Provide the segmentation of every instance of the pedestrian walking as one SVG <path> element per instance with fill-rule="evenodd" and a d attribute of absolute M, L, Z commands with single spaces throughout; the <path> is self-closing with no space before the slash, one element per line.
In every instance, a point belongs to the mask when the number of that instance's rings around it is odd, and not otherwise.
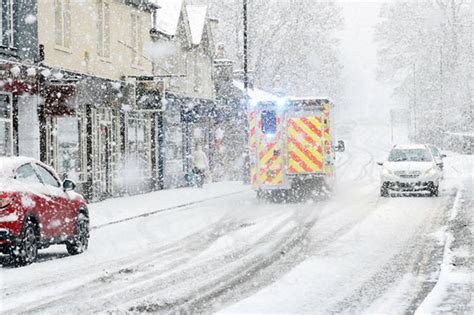
<path fill-rule="evenodd" d="M 196 182 L 198 187 L 202 187 L 204 182 L 205 176 L 209 168 L 209 164 L 208 159 L 204 151 L 203 150 L 201 145 L 197 145 L 195 152 L 194 150 L 193 159 L 193 171 L 195 175 L 196 179 Z"/>

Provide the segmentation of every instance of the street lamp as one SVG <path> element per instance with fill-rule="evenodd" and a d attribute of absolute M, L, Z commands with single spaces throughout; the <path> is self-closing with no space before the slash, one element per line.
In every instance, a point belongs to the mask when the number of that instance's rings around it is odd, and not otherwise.
<path fill-rule="evenodd" d="M 243 181 L 245 185 L 250 183 L 250 162 L 248 142 L 249 138 L 248 112 L 249 102 L 249 87 L 248 64 L 248 18 L 247 14 L 248 0 L 243 0 L 243 64 L 243 68 L 244 72 L 243 76 L 244 90 L 244 110 L 243 110 L 246 123 L 245 134 L 244 152 L 245 152 Z"/>

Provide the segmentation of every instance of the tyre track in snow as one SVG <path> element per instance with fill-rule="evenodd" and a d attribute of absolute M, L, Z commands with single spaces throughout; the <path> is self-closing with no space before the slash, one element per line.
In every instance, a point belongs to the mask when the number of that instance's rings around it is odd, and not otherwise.
<path fill-rule="evenodd" d="M 186 258 L 175 260 L 170 258 L 175 257 L 180 253 L 183 257 L 186 251 L 191 247 L 198 249 L 204 250 L 205 246 L 199 243 L 204 239 L 208 239 L 208 247 L 215 239 L 205 235 L 220 235 L 215 233 L 219 225 L 214 227 L 208 228 L 198 233 L 193 234 L 178 242 L 159 247 L 153 251 L 152 257 L 147 253 L 144 259 L 140 254 L 117 261 L 107 261 L 100 264 L 98 268 L 111 270 L 104 274 L 103 270 L 92 275 L 92 280 L 88 279 L 88 283 L 80 285 L 85 287 L 98 279 L 101 282 L 113 279 L 115 275 L 121 275 L 130 278 L 130 270 L 136 273 L 135 265 L 142 264 L 146 265 L 151 260 L 161 260 L 170 262 L 175 266 L 181 264 L 188 262 Z M 17 290 L 8 290 L 6 295 L 20 294 L 23 289 L 34 290 L 40 290 L 56 284 L 59 282 L 67 282 L 72 271 L 69 271 L 53 278 L 37 280 L 38 285 L 33 286 L 29 283 L 25 283 L 17 287 Z M 163 212 L 174 210 L 189 210 L 194 208 L 191 204 L 186 206 L 174 207 L 162 209 L 141 215 L 132 217 L 95 227 L 95 229 L 101 229 L 106 227 L 135 219 L 139 219 L 151 215 L 159 214 Z M 72 273 L 76 274 L 89 273 L 89 265 L 88 267 L 73 270 Z M 349 157 L 343 164 L 349 164 L 354 162 Z M 170 264 L 162 264 L 162 270 L 168 269 Z M 77 286 L 73 288 L 67 288 L 66 290 L 72 291 L 76 290 Z M 200 201 L 192 204 L 198 204 L 203 203 L 208 200 Z M 93 268 L 97 271 L 97 265 Z M 230 232 L 232 229 L 225 229 Z"/>
<path fill-rule="evenodd" d="M 146 264 L 150 259 L 161 259 L 165 260 L 191 245 L 198 246 L 200 241 L 215 233 L 217 226 L 211 226 L 190 235 L 182 240 L 153 249 L 148 249 L 146 253 L 136 253 L 123 259 L 103 261 L 93 265 L 80 266 L 77 268 L 70 269 L 61 273 L 56 273 L 47 277 L 40 278 L 36 278 L 34 283 L 29 282 L 16 283 L 14 287 L 2 289 L 2 300 L 6 301 L 10 296 L 17 296 L 26 291 L 39 291 L 46 290 L 51 287 L 66 285 L 66 290 L 71 291 L 84 284 L 78 284 L 67 288 L 67 284 L 70 280 L 71 274 L 80 275 L 89 275 L 83 279 L 77 279 L 81 282 L 90 282 L 89 278 L 96 279 L 105 279 L 115 273 L 119 274 L 133 267 L 138 264 Z"/>
<path fill-rule="evenodd" d="M 144 218 L 150 216 L 158 215 L 164 213 L 175 211 L 186 211 L 193 210 L 196 206 L 207 202 L 232 196 L 248 192 L 248 190 L 243 190 L 241 191 L 206 199 L 175 206 L 159 209 L 134 216 L 112 221 L 91 227 L 91 233 L 93 233 L 97 230 L 105 228 L 110 226 Z M 165 255 L 169 252 L 172 253 L 182 249 L 198 240 L 202 239 L 203 236 L 214 233 L 217 228 L 218 224 L 214 225 L 216 226 L 209 227 L 188 236 L 179 241 L 159 246 L 153 250 L 155 256 Z M 36 287 L 31 287 L 31 282 L 17 283 L 16 287 L 9 291 L 4 291 L 3 295 L 15 294 L 23 288 L 27 287 L 33 289 L 44 287 L 53 283 L 57 282 L 58 278 L 58 274 L 55 274 L 54 278 L 40 278 Z M 107 260 L 98 265 L 93 266 L 95 267 L 109 267 L 115 265 L 127 265 L 141 260 L 141 254 L 131 257 L 127 257 L 120 260 Z M 49 257 L 56 257 L 65 258 L 70 256 L 66 254 L 62 255 L 46 255 L 40 252 L 38 261 L 36 264 L 47 262 L 54 259 Z M 67 272 L 59 275 L 59 279 L 63 278 L 66 279 L 71 271 Z M 79 268 L 72 271 L 78 273 L 85 270 L 87 268 Z M 41 258 L 44 256 L 49 258 Z"/>
<path fill-rule="evenodd" d="M 318 225 L 326 219 L 337 215 L 343 211 L 338 203 L 330 201 L 325 203 L 326 210 L 326 214 L 322 213 L 306 232 L 305 236 L 301 240 L 298 245 L 292 247 L 283 255 L 264 268 L 252 270 L 252 272 L 245 273 L 238 275 L 231 281 L 195 298 L 178 307 L 161 309 L 164 310 L 174 312 L 190 311 L 192 313 L 209 313 L 217 310 L 227 304 L 238 301 L 249 296 L 264 287 L 269 285 L 290 271 L 293 267 L 319 251 L 324 249 L 359 223 L 372 213 L 378 204 L 386 202 L 375 197 L 373 207 L 366 205 L 367 211 L 353 218 L 328 235 L 321 237 L 317 234 Z M 355 161 L 352 158 L 352 154 L 348 151 L 348 158 L 339 164 L 338 167 L 344 166 L 345 171 L 350 168 Z M 311 230 L 316 234 L 316 238 L 310 240 L 306 234 Z M 374 159 L 369 153 L 369 157 Z M 370 163 L 362 167 L 367 167 Z"/>
<path fill-rule="evenodd" d="M 371 205 L 363 202 L 358 206 L 366 209 L 353 217 L 340 227 L 328 235 L 321 237 L 318 234 L 318 224 L 322 224 L 323 220 L 319 220 L 312 228 L 316 237 L 308 242 L 302 242 L 300 247 L 296 247 L 289 251 L 288 254 L 277 261 L 269 268 L 262 269 L 249 281 L 239 281 L 224 289 L 220 288 L 217 294 L 207 294 L 200 298 L 192 300 L 180 308 L 168 309 L 166 311 L 177 311 L 195 313 L 210 313 L 220 309 L 224 306 L 234 303 L 253 294 L 262 288 L 269 285 L 289 272 L 294 266 L 308 258 L 317 255 L 347 233 L 354 227 L 371 215 L 380 207 L 391 201 L 388 199 L 383 199 L 379 198 L 377 189 L 373 189 L 368 193 L 374 196 Z M 370 161 L 364 164 L 360 174 L 365 173 L 365 178 L 373 173 L 374 159 L 372 154 L 369 154 Z M 333 206 L 335 211 L 334 216 L 341 212 L 336 202 Z M 401 255 L 394 258 L 395 262 L 404 255 Z M 329 216 L 321 216 L 321 219 L 331 217 Z M 297 258 L 289 258 L 292 254 Z M 419 257 L 426 258 L 426 254 Z M 388 263 L 386 267 L 391 266 Z M 415 262 L 412 266 L 416 266 Z M 369 170 L 363 170 L 369 168 Z"/>
<path fill-rule="evenodd" d="M 188 309 L 199 310 L 213 309 L 216 301 L 229 301 L 238 299 L 267 285 L 290 270 L 296 264 L 306 258 L 307 234 L 318 221 L 338 213 L 341 209 L 335 209 L 327 215 L 319 214 L 308 221 L 301 221 L 295 226 L 289 229 L 288 225 L 292 218 L 282 224 L 276 231 L 284 232 L 281 237 L 276 239 L 269 234 L 258 243 L 242 250 L 204 263 L 198 266 L 187 266 L 190 260 L 197 254 L 207 249 L 219 238 L 238 229 L 238 225 L 231 228 L 221 229 L 222 234 L 215 234 L 217 227 L 213 227 L 202 233 L 197 233 L 184 242 L 180 241 L 172 245 L 163 246 L 150 258 L 148 251 L 146 258 L 135 260 L 140 256 L 112 262 L 116 266 L 115 271 L 95 275 L 91 281 L 68 290 L 62 295 L 52 298 L 25 310 L 43 312 L 64 310 L 69 311 L 88 312 L 110 310 L 125 300 L 135 301 L 127 308 L 137 310 L 168 311 Z M 327 237 L 320 239 L 319 251 L 344 234 L 366 216 L 364 216 L 345 225 Z M 158 291 L 165 295 L 170 289 L 177 290 L 176 299 L 167 301 L 155 296 L 144 302 L 142 296 L 151 291 Z M 192 278 L 200 280 L 199 290 L 185 291 Z M 128 293 L 126 289 L 116 290 L 117 283 L 127 288 L 127 281 L 138 282 Z M 354 163 L 350 157 L 342 163 L 346 168 Z M 116 224 L 149 215 L 145 215 L 111 224 Z M 178 271 L 169 273 L 170 266 Z M 101 303 L 97 304 L 97 298 L 94 294 L 99 296 Z M 24 312 L 25 308 L 12 309 Z M 250 288 L 245 292 L 239 292 L 244 288 Z M 235 269 L 228 268 L 231 263 Z M 87 298 L 91 301 L 92 305 L 87 303 Z M 308 207 L 315 208 L 319 204 Z M 102 265 L 109 267 L 107 262 Z M 54 279 L 50 284 L 55 284 Z"/>
<path fill-rule="evenodd" d="M 298 237 L 294 238 L 295 243 L 280 251 L 274 251 L 272 256 L 266 260 L 267 256 L 262 257 L 262 261 L 250 265 L 247 269 L 243 269 L 229 280 L 224 277 L 220 278 L 208 288 L 202 287 L 190 293 L 184 298 L 170 305 L 166 303 L 148 305 L 143 304 L 131 310 L 172 313 L 210 313 L 215 311 L 227 304 L 238 301 L 269 285 L 289 272 L 292 268 L 312 255 L 324 249 L 345 234 L 375 211 L 378 206 L 387 201 L 374 196 L 373 205 L 360 204 L 367 210 L 351 219 L 334 231 L 323 237 L 317 235 L 318 224 L 331 217 L 339 215 L 343 211 L 337 202 L 332 201 L 316 204 L 327 208 L 325 213 L 320 212 L 317 217 L 303 226 L 303 233 Z M 349 157 L 343 164 L 348 167 L 355 162 Z M 308 234 L 312 231 L 318 236 L 314 239 L 308 239 Z M 369 153 L 372 163 L 374 157 Z M 372 193 L 377 196 L 376 190 Z"/>
<path fill-rule="evenodd" d="M 139 298 L 151 290 L 156 290 L 160 285 L 166 288 L 166 284 L 175 285 L 184 282 L 187 278 L 196 276 L 202 270 L 207 270 L 213 261 L 207 261 L 198 267 L 185 265 L 194 257 L 207 248 L 221 236 L 236 230 L 235 227 L 224 230 L 219 233 L 210 232 L 210 237 L 197 236 L 190 239 L 187 246 L 181 246 L 181 249 L 167 254 L 167 257 L 159 256 L 154 258 L 149 256 L 141 262 L 129 266 L 95 279 L 78 287 L 67 290 L 64 294 L 41 300 L 45 301 L 27 309 L 23 308 L 7 310 L 14 312 L 20 311 L 35 312 L 52 311 L 56 312 L 67 305 L 67 310 L 71 311 L 86 312 L 108 309 L 124 301 L 124 293 L 128 300 L 132 298 Z M 294 220 L 294 215 L 286 219 L 273 229 L 257 244 L 256 248 L 270 242 L 268 238 L 284 228 L 288 227 L 288 223 Z M 117 290 L 117 281 L 124 285 L 123 281 L 128 281 L 127 285 L 133 289 L 131 290 L 121 288 Z M 235 257 L 230 256 L 224 261 L 224 265 L 230 263 Z M 244 256 L 251 248 L 245 248 L 239 255 Z M 214 263 L 212 270 L 216 270 L 219 264 Z M 174 272 L 169 272 L 171 265 Z M 73 308 L 73 304 L 77 304 L 77 308 Z M 87 305 L 88 300 L 93 302 Z M 200 239 L 203 244 L 198 244 Z"/>
<path fill-rule="evenodd" d="M 297 237 L 292 238 L 289 242 L 291 245 L 280 244 L 277 250 L 272 251 L 272 255 L 267 254 L 260 258 L 255 258 L 253 263 L 246 268 L 233 272 L 233 276 L 229 280 L 229 275 L 225 274 L 210 284 L 188 293 L 173 303 L 163 301 L 155 303 L 142 303 L 129 310 L 171 313 L 175 312 L 182 313 L 209 313 L 217 310 L 223 305 L 243 299 L 275 281 L 288 272 L 296 265 L 315 253 L 324 249 L 370 215 L 381 201 L 386 202 L 374 197 L 374 207 L 368 206 L 366 211 L 350 220 L 328 235 L 311 240 L 308 239 L 308 234 L 312 229 L 316 229 L 316 225 L 325 219 L 340 214 L 341 210 L 337 203 L 330 204 L 324 203 L 324 207 L 329 207 L 326 212 L 319 214 L 317 218 L 302 226 L 302 233 Z"/>
<path fill-rule="evenodd" d="M 340 227 L 328 235 L 314 239 L 308 239 L 308 234 L 310 230 L 317 231 L 317 222 L 311 226 L 297 245 L 292 247 L 283 255 L 264 268 L 259 269 L 257 268 L 248 273 L 244 273 L 236 277 L 230 282 L 196 298 L 177 308 L 169 309 L 166 311 L 185 311 L 190 310 L 191 313 L 209 313 L 217 311 L 224 305 L 228 305 L 243 299 L 253 294 L 276 281 L 292 270 L 295 266 L 326 248 L 346 233 L 370 214 L 371 211 Z"/>
<path fill-rule="evenodd" d="M 83 266 L 75 266 L 71 269 L 58 273 L 51 274 L 46 277 L 35 278 L 35 281 L 16 282 L 13 287 L 3 287 L 0 295 L 1 300 L 5 301 L 10 297 L 21 295 L 21 292 L 30 291 L 40 291 L 52 286 L 64 284 L 67 290 L 71 288 L 66 284 L 70 282 L 71 274 L 81 275 L 74 280 L 81 282 L 81 277 L 84 278 L 82 282 L 87 281 L 91 278 L 104 276 L 104 270 L 114 270 L 119 273 L 122 269 L 126 269 L 139 264 L 145 263 L 150 259 L 165 259 L 178 253 L 192 246 L 200 247 L 204 239 L 212 240 L 213 237 L 218 237 L 222 229 L 227 230 L 234 228 L 227 222 L 225 217 L 216 223 L 176 241 L 150 248 L 147 248 L 146 253 L 142 252 L 134 253 L 132 255 L 118 259 L 100 261 L 100 262 Z M 191 210 L 196 209 L 192 206 L 185 208 L 178 208 L 174 211 Z M 70 257 L 68 255 L 63 259 L 74 259 L 77 257 Z M 154 216 L 161 213 L 154 211 Z M 135 217 L 136 220 L 144 217 Z M 205 201 L 200 201 L 197 203 L 202 203 Z M 34 265 L 42 264 L 40 262 Z"/>
<path fill-rule="evenodd" d="M 196 275 L 202 275 L 200 282 L 207 285 L 200 287 L 199 292 L 208 292 L 195 299 L 196 293 L 186 294 L 174 301 L 164 303 L 165 307 L 159 308 L 159 312 L 169 310 L 180 309 L 184 306 L 198 307 L 203 302 L 217 297 L 226 293 L 238 283 L 254 283 L 251 278 L 267 269 L 271 269 L 270 273 L 279 272 L 273 268 L 267 268 L 280 260 L 287 266 L 286 271 L 290 270 L 293 265 L 301 260 L 301 256 L 295 255 L 295 259 L 290 258 L 293 254 L 281 255 L 294 249 L 298 252 L 308 232 L 318 220 L 337 213 L 336 211 L 328 211 L 328 215 L 320 216 L 321 212 L 313 211 L 316 205 L 299 205 L 294 215 L 284 221 L 277 227 L 268 233 L 257 243 L 231 255 L 204 262 L 202 265 L 186 268 L 189 258 L 209 247 L 217 238 L 212 239 L 204 246 L 198 246 L 194 237 L 190 242 L 193 249 L 183 246 L 182 252 L 177 251 L 166 257 L 158 257 L 166 260 L 159 267 L 153 266 L 154 262 L 148 257 L 144 266 L 132 265 L 94 280 L 78 288 L 74 288 L 62 296 L 47 300 L 43 303 L 27 310 L 37 312 L 51 311 L 58 312 L 67 304 L 69 311 L 90 312 L 110 309 L 126 300 L 140 299 L 150 291 L 155 292 L 160 289 L 165 297 L 171 288 L 188 288 L 189 279 L 196 279 Z M 288 228 L 288 224 L 296 219 L 300 220 L 298 224 L 281 235 L 280 239 L 272 240 L 277 232 Z M 118 281 L 126 289 L 115 290 Z M 219 272 L 219 276 L 209 283 L 209 278 Z M 216 237 L 226 234 L 236 229 L 228 229 Z M 170 266 L 177 271 L 166 274 Z M 235 268 L 231 270 L 226 266 L 235 263 Z M 137 302 L 134 307 L 147 307 Z M 158 310 L 155 304 L 150 303 L 152 309 Z M 177 256 L 185 256 L 186 253 L 190 255 L 178 260 Z M 186 266 L 180 270 L 180 264 Z M 73 304 L 80 304 L 76 309 Z M 308 222 L 307 213 L 311 215 Z M 230 274 L 234 275 L 228 282 Z M 255 290 L 259 286 L 252 285 Z M 301 221 L 302 216 L 307 219 Z M 338 234 L 343 233 L 341 229 Z M 88 304 L 88 300 L 93 302 Z"/>
<path fill-rule="evenodd" d="M 441 226 L 444 219 L 444 211 L 452 205 L 455 194 L 451 193 L 442 205 L 443 211 L 437 213 L 436 211 L 428 211 L 429 216 L 425 222 L 429 224 L 421 224 L 419 229 L 410 238 L 406 243 L 413 245 L 405 246 L 375 272 L 370 275 L 367 280 L 362 283 L 348 296 L 328 307 L 328 313 L 348 313 L 352 314 L 361 313 L 365 310 L 390 289 L 393 284 L 399 282 L 407 273 L 424 279 L 428 278 L 433 271 L 433 257 L 437 257 L 442 256 L 443 247 L 437 245 L 435 240 L 429 235 Z M 409 307 L 405 311 L 412 313 L 423 300 L 435 283 L 423 281 L 418 278 L 416 290 L 419 294 L 414 294 L 409 302 Z"/>

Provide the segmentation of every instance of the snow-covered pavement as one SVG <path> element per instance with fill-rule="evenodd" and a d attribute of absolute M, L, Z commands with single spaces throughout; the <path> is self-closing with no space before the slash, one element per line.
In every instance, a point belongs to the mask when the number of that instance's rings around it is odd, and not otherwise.
<path fill-rule="evenodd" d="M 453 154 L 446 160 L 446 175 L 439 198 L 411 197 L 380 198 L 378 192 L 378 167 L 375 162 L 386 156 L 390 143 L 383 138 L 367 146 L 362 139 L 347 139 L 347 151 L 339 156 L 338 186 L 331 199 L 285 204 L 276 204 L 259 201 L 249 188 L 238 183 L 223 183 L 208 185 L 203 189 L 179 189 L 138 196 L 110 200 L 90 206 L 92 230 L 89 250 L 82 255 L 69 256 L 61 245 L 41 252 L 40 262 L 21 268 L 3 267 L 0 271 L 0 311 L 4 313 L 31 312 L 56 313 L 89 313 L 99 311 L 118 311 L 159 313 L 173 311 L 239 313 L 361 313 L 386 313 L 415 312 L 421 304 L 420 313 L 452 308 L 455 298 L 467 307 L 466 294 L 452 294 L 472 287 L 472 279 L 458 283 L 456 276 L 468 269 L 453 270 L 445 254 L 454 253 L 472 261 L 472 250 L 466 242 L 460 244 L 450 226 L 469 214 L 468 203 L 473 204 L 469 193 L 473 158 Z M 451 235 L 451 244 L 459 245 L 460 250 L 451 251 L 446 236 Z M 440 288 L 440 271 L 445 280 Z"/>

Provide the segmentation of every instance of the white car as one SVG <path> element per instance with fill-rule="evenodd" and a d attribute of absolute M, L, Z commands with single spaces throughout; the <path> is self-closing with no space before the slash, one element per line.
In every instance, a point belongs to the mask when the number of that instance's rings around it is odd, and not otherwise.
<path fill-rule="evenodd" d="M 442 165 L 434 157 L 431 149 L 424 145 L 395 145 L 392 149 L 386 162 L 377 164 L 383 166 L 380 179 L 381 183 L 380 194 L 383 197 L 387 197 L 391 191 L 402 192 L 427 192 L 432 196 L 438 196 L 439 190 L 439 184 L 443 176 Z"/>

